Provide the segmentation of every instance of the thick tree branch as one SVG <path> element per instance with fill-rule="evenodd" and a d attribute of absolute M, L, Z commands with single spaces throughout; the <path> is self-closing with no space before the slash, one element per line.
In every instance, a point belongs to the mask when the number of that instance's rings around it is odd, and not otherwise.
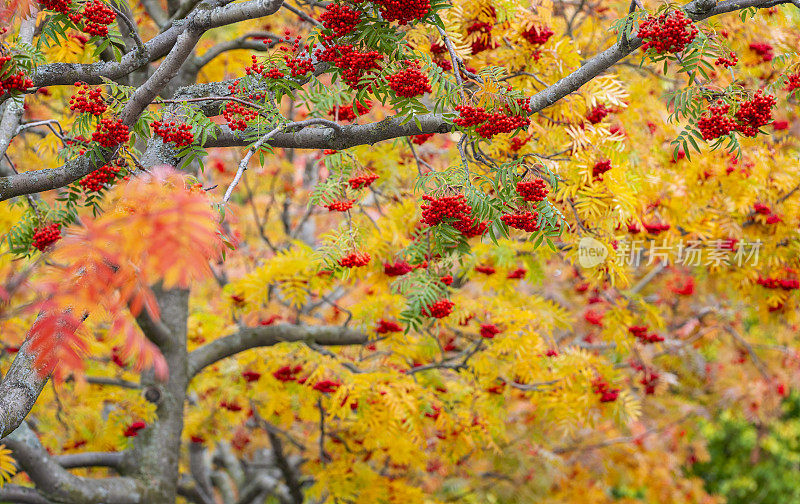
<path fill-rule="evenodd" d="M 38 492 L 35 489 L 12 484 L 5 484 L 0 490 L 0 502 L 12 502 L 18 504 L 53 504 Z"/>
<path fill-rule="evenodd" d="M 189 377 L 194 376 L 206 367 L 222 359 L 252 348 L 275 345 L 281 342 L 310 342 L 322 345 L 359 345 L 368 342 L 368 336 L 361 332 L 339 326 L 304 326 L 285 324 L 279 324 L 270 326 L 244 327 L 238 332 L 211 342 L 191 352 L 189 356 Z"/>
<path fill-rule="evenodd" d="M 0 384 L 0 437 L 5 437 L 14 431 L 22 422 L 33 406 L 49 377 L 43 371 L 35 366 L 36 355 L 30 350 L 30 340 L 27 339 L 18 352 L 8 372 Z"/>
<path fill-rule="evenodd" d="M 54 457 L 55 462 L 63 468 L 68 469 L 74 468 L 95 467 L 106 467 L 118 469 L 122 466 L 126 455 L 122 452 L 82 452 L 84 453 L 67 454 Z"/>

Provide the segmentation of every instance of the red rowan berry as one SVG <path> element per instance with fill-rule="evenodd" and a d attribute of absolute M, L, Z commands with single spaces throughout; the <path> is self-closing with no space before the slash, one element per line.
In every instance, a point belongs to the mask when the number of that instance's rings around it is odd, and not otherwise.
<path fill-rule="evenodd" d="M 598 376 L 592 382 L 592 388 L 594 393 L 600 396 L 600 402 L 604 403 L 609 402 L 614 402 L 618 397 L 620 389 L 612 389 L 608 383 L 604 378 Z"/>
<path fill-rule="evenodd" d="M 443 318 L 447 316 L 451 313 L 454 306 L 453 302 L 447 299 L 441 299 L 434 302 L 429 305 L 422 310 L 423 315 L 434 318 Z"/>
<path fill-rule="evenodd" d="M 527 272 L 528 271 L 524 268 L 518 268 L 508 273 L 507 278 L 508 279 L 520 279 L 524 278 Z"/>
<path fill-rule="evenodd" d="M 107 148 L 111 148 L 116 146 L 129 140 L 129 131 L 127 126 L 122 123 L 120 119 L 114 120 L 105 117 L 100 122 L 97 128 L 92 135 L 92 140 Z"/>
<path fill-rule="evenodd" d="M 486 275 L 491 275 L 495 273 L 496 269 L 491 266 L 487 266 L 479 265 L 474 268 L 476 272 L 482 273 Z"/>
<path fill-rule="evenodd" d="M 324 28 L 332 33 L 323 37 L 327 40 L 331 40 L 346 35 L 355 31 L 356 27 L 360 20 L 361 12 L 353 9 L 346 5 L 335 4 L 333 3 L 326 7 L 326 11 L 320 16 L 320 20 Z"/>
<path fill-rule="evenodd" d="M 480 324 L 480 334 L 482 338 L 489 339 L 493 339 L 498 333 L 502 332 L 496 325 L 492 324 Z"/>
<path fill-rule="evenodd" d="M 91 90 L 87 84 L 78 82 L 74 85 L 79 88 L 73 96 L 69 99 L 70 110 L 77 111 L 84 113 L 89 113 L 96 116 L 99 116 L 108 109 L 101 95 L 103 91 L 99 88 Z"/>
<path fill-rule="evenodd" d="M 533 45 L 541 45 L 547 42 L 554 33 L 549 27 L 545 26 L 538 28 L 534 26 L 522 33 L 522 37 L 526 40 Z"/>
<path fill-rule="evenodd" d="M 730 52 L 728 57 L 720 57 L 715 61 L 715 65 L 722 66 L 726 68 L 734 66 L 738 63 L 738 57 L 734 52 Z"/>
<path fill-rule="evenodd" d="M 378 325 L 374 332 L 380 334 L 384 334 L 402 331 L 402 327 L 394 321 L 389 321 L 382 319 L 378 321 Z"/>
<path fill-rule="evenodd" d="M 427 142 L 430 138 L 434 136 L 434 135 L 435 134 L 432 133 L 428 134 L 412 135 L 411 138 L 412 143 L 413 143 L 417 145 L 421 145 Z"/>
<path fill-rule="evenodd" d="M 600 160 L 602 161 L 597 161 L 593 167 L 592 171 L 592 175 L 593 179 L 603 180 L 603 174 L 611 169 L 611 160 Z"/>
<path fill-rule="evenodd" d="M 367 265 L 371 261 L 371 256 L 365 252 L 361 252 L 355 251 L 346 255 L 339 259 L 338 264 L 343 267 L 350 268 L 359 267 Z"/>
<path fill-rule="evenodd" d="M 108 36 L 108 25 L 114 22 L 116 15 L 114 11 L 98 0 L 94 0 L 85 6 L 84 15 L 87 21 L 84 26 L 83 31 L 92 35 L 103 37 Z"/>
<path fill-rule="evenodd" d="M 524 201 L 533 202 L 537 202 L 542 201 L 547 197 L 548 191 L 544 180 L 540 179 L 536 179 L 529 181 L 521 181 L 517 182 L 516 189 Z"/>
<path fill-rule="evenodd" d="M 519 211 L 511 214 L 505 214 L 501 216 L 501 220 L 509 227 L 522 230 L 528 232 L 534 232 L 540 229 L 538 222 L 538 212 L 523 211 Z"/>
<path fill-rule="evenodd" d="M 194 140 L 194 135 L 191 133 L 192 127 L 186 123 L 176 125 L 175 122 L 164 123 L 160 121 L 153 121 L 152 125 L 154 133 L 163 139 L 164 143 L 172 143 L 179 147 L 190 145 Z"/>
<path fill-rule="evenodd" d="M 405 25 L 413 21 L 421 19 L 427 15 L 431 8 L 430 0 L 374 0 L 374 2 L 380 6 L 380 12 L 385 21 L 398 21 L 398 24 Z"/>
<path fill-rule="evenodd" d="M 369 187 L 373 182 L 380 177 L 376 174 L 372 173 L 368 173 L 363 175 L 351 177 L 348 181 L 348 183 L 352 189 L 359 189 Z"/>
<path fill-rule="evenodd" d="M 32 242 L 32 246 L 38 250 L 43 251 L 48 248 L 61 238 L 61 223 L 52 223 L 48 225 L 40 228 L 35 228 Z"/>
<path fill-rule="evenodd" d="M 344 200 L 334 201 L 324 206 L 329 210 L 329 212 L 337 211 L 338 212 L 345 212 L 352 208 L 355 199 L 350 200 Z"/>
<path fill-rule="evenodd" d="M 79 183 L 86 192 L 99 192 L 104 186 L 113 184 L 120 170 L 120 166 L 110 165 L 104 165 L 81 179 Z"/>
<path fill-rule="evenodd" d="M 774 49 L 772 45 L 768 43 L 760 42 L 754 42 L 749 44 L 749 48 L 761 57 L 762 61 L 765 62 L 772 61 L 774 58 Z"/>
<path fill-rule="evenodd" d="M 691 19 L 687 18 L 682 10 L 677 10 L 667 14 L 663 14 L 657 18 L 650 16 L 640 24 L 638 35 L 643 41 L 642 50 L 646 51 L 651 48 L 658 54 L 673 53 L 678 53 L 683 51 L 687 45 L 693 41 L 698 32 Z"/>
<path fill-rule="evenodd" d="M 346 105 L 337 105 L 328 111 L 329 115 L 342 121 L 351 121 L 356 119 L 356 117 L 367 113 L 371 108 L 372 102 L 368 100 L 363 104 L 357 101 L 356 105 L 356 109 L 354 112 L 352 104 Z"/>
<path fill-rule="evenodd" d="M 406 64 L 406 68 L 396 73 L 387 77 L 389 87 L 395 91 L 396 96 L 410 98 L 422 95 L 431 92 L 432 90 L 429 84 L 428 76 L 420 71 L 419 62 L 415 61 Z"/>
<path fill-rule="evenodd" d="M 611 111 L 605 105 L 601 103 L 594 106 L 591 110 L 586 116 L 586 118 L 591 124 L 596 124 L 602 121 Z"/>
<path fill-rule="evenodd" d="M 405 275 L 414 269 L 408 262 L 404 261 L 398 261 L 394 263 L 384 263 L 384 273 L 388 276 L 392 277 Z"/>

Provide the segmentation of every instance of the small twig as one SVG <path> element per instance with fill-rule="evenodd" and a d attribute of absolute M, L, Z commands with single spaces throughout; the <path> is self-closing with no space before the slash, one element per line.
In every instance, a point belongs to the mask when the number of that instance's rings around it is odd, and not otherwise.
<path fill-rule="evenodd" d="M 460 93 L 463 101 L 466 102 L 466 95 L 462 81 L 459 63 L 460 59 L 456 54 L 453 45 L 446 32 L 443 28 L 437 25 L 437 29 L 442 37 L 450 56 L 454 71 L 455 76 L 458 84 Z"/>

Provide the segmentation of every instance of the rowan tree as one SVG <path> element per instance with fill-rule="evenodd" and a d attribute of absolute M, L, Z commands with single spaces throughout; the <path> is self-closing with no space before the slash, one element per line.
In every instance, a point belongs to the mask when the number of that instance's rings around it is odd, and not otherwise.
<path fill-rule="evenodd" d="M 107 3 L 102 0 L 14 0 L 3 10 L 0 214 L 6 234 L 0 259 L 3 380 L 0 385 L 1 501 L 28 503 L 577 502 L 718 502 L 682 465 L 705 458 L 703 432 L 694 419 L 732 410 L 751 421 L 764 422 L 781 415 L 780 402 L 798 382 L 797 324 L 800 175 L 797 135 L 800 76 L 798 0 L 694 0 L 688 3 L 592 1 L 519 3 L 487 0 L 394 1 L 178 0 Z"/>

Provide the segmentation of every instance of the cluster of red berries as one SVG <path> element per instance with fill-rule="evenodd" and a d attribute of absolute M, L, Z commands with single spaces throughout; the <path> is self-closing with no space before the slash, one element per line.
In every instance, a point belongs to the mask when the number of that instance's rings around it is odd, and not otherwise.
<path fill-rule="evenodd" d="M 651 368 L 645 366 L 637 362 L 630 362 L 631 368 L 635 371 L 643 373 L 643 376 L 639 382 L 643 387 L 646 395 L 653 395 L 659 379 L 660 378 L 660 374 L 656 372 Z"/>
<path fill-rule="evenodd" d="M 402 327 L 394 321 L 388 321 L 384 319 L 378 320 L 378 325 L 374 331 L 379 334 L 384 334 L 398 332 L 402 332 Z"/>
<path fill-rule="evenodd" d="M 768 289 L 780 289 L 788 291 L 800 289 L 800 281 L 794 278 L 781 279 L 770 277 L 763 277 L 759 276 L 757 280 L 757 284 Z"/>
<path fill-rule="evenodd" d="M 787 84 L 784 90 L 790 93 L 796 89 L 800 89 L 800 72 L 793 74 L 788 76 L 787 80 Z"/>
<path fill-rule="evenodd" d="M 771 214 L 771 210 L 770 207 L 762 203 L 755 203 L 753 206 L 754 211 L 759 214 L 766 215 L 767 215 Z"/>
<path fill-rule="evenodd" d="M 599 376 L 592 381 L 592 388 L 594 393 L 600 396 L 600 403 L 614 402 L 618 397 L 620 389 L 612 389 L 607 381 L 603 377 Z"/>
<path fill-rule="evenodd" d="M 612 112 L 611 109 L 606 108 L 605 104 L 600 103 L 594 106 L 591 110 L 586 116 L 586 118 L 591 124 L 596 124 L 602 121 L 608 114 Z"/>
<path fill-rule="evenodd" d="M 429 0 L 374 0 L 374 2 L 380 6 L 380 12 L 385 21 L 396 21 L 401 25 L 405 25 L 413 21 L 421 19 L 430 11 L 431 6 Z"/>
<path fill-rule="evenodd" d="M 736 129 L 737 124 L 728 114 L 730 106 L 718 100 L 716 106 L 712 105 L 708 107 L 708 115 L 703 114 L 698 121 L 698 128 L 701 133 L 704 140 L 709 141 L 728 134 Z"/>
<path fill-rule="evenodd" d="M 492 266 L 488 265 L 478 265 L 474 267 L 475 271 L 486 275 L 491 275 L 495 273 L 497 269 Z"/>
<path fill-rule="evenodd" d="M 363 175 L 351 177 L 348 181 L 349 186 L 353 189 L 357 190 L 362 188 L 369 187 L 373 182 L 380 177 L 376 174 L 372 173 L 368 173 Z"/>
<path fill-rule="evenodd" d="M 593 179 L 603 180 L 603 174 L 611 169 L 611 160 L 601 160 L 596 162 L 592 169 L 592 175 Z"/>
<path fill-rule="evenodd" d="M 73 84 L 80 89 L 69 99 L 70 110 L 85 113 L 89 113 L 96 116 L 99 116 L 108 109 L 102 98 L 102 90 L 98 88 L 91 90 L 87 84 L 80 82 Z"/>
<path fill-rule="evenodd" d="M 772 45 L 768 43 L 760 42 L 754 42 L 749 45 L 749 48 L 761 57 L 763 62 L 773 61 L 774 57 L 774 49 Z"/>
<path fill-rule="evenodd" d="M 759 127 L 766 125 L 772 118 L 772 109 L 775 105 L 776 101 L 773 95 L 764 95 L 762 90 L 758 90 L 751 100 L 742 102 L 736 112 L 735 117 L 739 122 L 738 129 L 741 134 L 752 137 L 757 135 Z"/>
<path fill-rule="evenodd" d="M 738 63 L 738 57 L 734 52 L 730 52 L 728 57 L 720 57 L 715 61 L 715 65 L 722 66 L 726 68 L 734 66 Z"/>
<path fill-rule="evenodd" d="M 245 370 L 247 371 L 242 372 L 242 376 L 248 384 L 259 380 L 262 374 L 255 371 L 249 370 Z"/>
<path fill-rule="evenodd" d="M 549 27 L 545 26 L 538 28 L 534 26 L 522 33 L 522 37 L 526 40 L 531 44 L 536 45 L 541 45 L 547 42 L 554 33 Z"/>
<path fill-rule="evenodd" d="M 380 61 L 385 57 L 377 51 L 359 52 L 353 49 L 353 45 L 332 45 L 317 54 L 318 60 L 322 62 L 330 62 L 337 66 L 342 72 L 342 78 L 352 89 L 359 90 L 369 86 L 368 83 L 361 82 L 364 77 L 369 73 L 375 70 L 381 70 Z"/>
<path fill-rule="evenodd" d="M 45 9 L 63 13 L 68 13 L 71 8 L 71 0 L 39 0 L 39 4 Z"/>
<path fill-rule="evenodd" d="M 356 110 L 354 111 L 352 104 L 348 105 L 337 105 L 329 110 L 328 114 L 333 117 L 338 117 L 338 120 L 345 121 L 353 121 L 358 116 L 365 114 L 370 111 L 372 104 L 368 99 L 364 104 L 357 102 L 356 105 Z"/>
<path fill-rule="evenodd" d="M 103 118 L 100 122 L 96 129 L 92 135 L 92 140 L 104 147 L 109 148 L 114 147 L 119 144 L 129 141 L 129 128 L 118 119 L 114 120 L 107 118 Z"/>
<path fill-rule="evenodd" d="M 429 305 L 422 310 L 422 313 L 426 316 L 440 319 L 446 317 L 451 313 L 454 306 L 453 302 L 447 299 L 441 299 Z"/>
<path fill-rule="evenodd" d="M 502 331 L 494 324 L 480 324 L 480 334 L 482 338 L 488 339 L 492 339 L 498 334 Z"/>
<path fill-rule="evenodd" d="M 662 232 L 670 230 L 670 224 L 660 221 L 646 222 L 642 222 L 643 227 L 647 230 L 648 233 L 656 235 L 660 234 Z"/>
<path fill-rule="evenodd" d="M 454 280 L 453 276 L 448 274 L 439 278 L 439 281 L 445 285 L 450 286 L 451 286 Z"/>
<path fill-rule="evenodd" d="M 643 41 L 642 48 L 645 52 L 652 47 L 657 54 L 678 53 L 684 50 L 686 46 L 694 40 L 698 32 L 691 19 L 687 18 L 680 9 L 667 14 L 663 14 L 657 18 L 650 16 L 640 24 L 638 35 Z"/>
<path fill-rule="evenodd" d="M 276 67 L 271 67 L 270 69 L 263 73 L 264 78 L 276 79 L 280 79 L 286 76 L 285 75 L 285 74 Z"/>
<path fill-rule="evenodd" d="M 371 261 L 371 256 L 365 252 L 361 252 L 355 251 L 346 255 L 339 259 L 338 264 L 343 267 L 350 268 L 359 267 L 367 265 Z"/>
<path fill-rule="evenodd" d="M 388 276 L 392 277 L 405 275 L 415 269 L 412 265 L 405 261 L 398 261 L 394 263 L 384 263 L 384 273 Z"/>
<path fill-rule="evenodd" d="M 53 223 L 43 227 L 34 229 L 32 244 L 33 247 L 41 251 L 45 250 L 61 238 L 61 223 Z"/>
<path fill-rule="evenodd" d="M 20 71 L 14 74 L 4 76 L 0 81 L 0 88 L 4 91 L 10 91 L 14 90 L 21 91 L 33 86 L 33 81 L 25 76 L 24 72 Z M 0 56 L 0 68 L 5 68 L 8 63 L 12 60 L 12 56 Z"/>
<path fill-rule="evenodd" d="M 163 123 L 160 121 L 155 121 L 152 123 L 154 133 L 162 138 L 165 143 L 174 143 L 177 147 L 181 147 L 189 145 L 194 141 L 194 136 L 191 131 L 192 127 L 187 124 L 177 124 L 173 121 L 168 123 Z"/>
<path fill-rule="evenodd" d="M 114 22 L 116 15 L 114 11 L 98 0 L 93 0 L 91 3 L 87 4 L 84 10 L 84 15 L 87 21 L 84 26 L 83 31 L 91 35 L 103 37 L 108 36 L 108 25 Z"/>
<path fill-rule="evenodd" d="M 334 201 L 324 206 L 330 211 L 328 212 L 345 212 L 351 209 L 356 199 L 350 200 L 342 200 Z"/>
<path fill-rule="evenodd" d="M 603 322 L 604 312 L 596 311 L 592 309 L 588 309 L 584 314 L 584 320 L 588 323 L 599 327 L 603 327 Z"/>
<path fill-rule="evenodd" d="M 509 227 L 522 230 L 528 232 L 534 232 L 540 229 L 538 222 L 538 212 L 524 211 L 525 212 L 519 211 L 519 212 L 501 215 L 501 220 Z"/>
<path fill-rule="evenodd" d="M 477 33 L 477 38 L 471 43 L 471 51 L 473 55 L 475 55 L 486 50 L 497 47 L 497 45 L 492 39 L 491 35 L 494 25 L 488 22 L 476 22 L 467 27 L 467 35 Z"/>
<path fill-rule="evenodd" d="M 323 27 L 332 33 L 329 35 L 324 35 L 323 38 L 328 41 L 352 33 L 355 29 L 360 20 L 361 12 L 350 8 L 349 6 L 332 3 L 327 6 L 326 10 L 320 17 Z"/>
<path fill-rule="evenodd" d="M 258 116 L 258 112 L 254 110 L 236 102 L 228 101 L 222 115 L 229 128 L 234 131 L 244 131 L 247 127 L 247 121 L 255 120 Z"/>
<path fill-rule="evenodd" d="M 634 335 L 637 340 L 644 344 L 650 344 L 664 341 L 663 337 L 655 333 L 647 334 L 648 328 L 647 326 L 642 326 L 637 325 L 629 327 L 629 332 Z"/>
<path fill-rule="evenodd" d="M 322 393 L 332 393 L 336 392 L 342 383 L 331 380 L 322 380 L 313 385 L 313 389 Z"/>
<path fill-rule="evenodd" d="M 286 365 L 281 367 L 272 373 L 272 376 L 276 379 L 283 382 L 296 381 L 298 377 L 297 376 L 303 369 L 301 365 L 297 365 L 293 366 Z"/>
<path fill-rule="evenodd" d="M 531 140 L 532 136 L 528 135 L 522 138 L 518 137 L 513 137 L 510 142 L 510 150 L 515 152 L 518 151 Z"/>
<path fill-rule="evenodd" d="M 462 233 L 466 237 L 470 237 L 479 236 L 486 232 L 487 226 L 486 222 L 478 222 L 470 215 L 472 208 L 466 201 L 464 195 L 446 196 L 435 198 L 425 195 L 422 198 L 430 204 L 421 206 L 422 212 L 422 223 L 430 226 L 434 226 L 446 221 L 453 227 Z"/>
<path fill-rule="evenodd" d="M 530 123 L 530 121 L 525 113 L 530 112 L 530 104 L 528 100 L 522 99 L 518 101 L 521 108 L 522 115 L 518 115 L 511 112 L 508 106 L 504 106 L 499 112 L 491 113 L 487 113 L 484 108 L 465 105 L 456 106 L 456 109 L 459 113 L 459 117 L 454 120 L 455 124 L 464 128 L 477 126 L 476 131 L 482 138 L 490 138 L 499 133 L 509 133 L 517 129 L 527 127 Z"/>
<path fill-rule="evenodd" d="M 224 400 L 222 400 L 219 404 L 220 407 L 229 411 L 236 412 L 240 411 L 243 409 L 242 408 L 238 403 L 234 402 L 228 402 Z M 201 441 L 198 442 L 202 442 L 202 437 L 201 439 L 200 437 Z"/>
<path fill-rule="evenodd" d="M 245 68 L 245 73 L 248 75 L 254 75 L 263 74 L 265 70 L 265 66 L 258 62 L 256 55 L 251 55 L 251 65 Z"/>
<path fill-rule="evenodd" d="M 412 143 L 413 143 L 417 145 L 422 145 L 427 142 L 430 138 L 434 136 L 434 135 L 435 134 L 431 133 L 430 134 L 412 135 L 411 138 Z"/>
<path fill-rule="evenodd" d="M 543 201 L 547 196 L 547 187 L 542 179 L 535 179 L 527 181 L 521 180 L 517 184 L 517 191 L 523 200 L 534 202 Z"/>
<path fill-rule="evenodd" d="M 408 98 L 419 96 L 432 91 L 427 75 L 420 70 L 420 66 L 418 61 L 414 61 L 406 63 L 406 68 L 393 75 L 388 75 L 387 80 L 390 88 L 394 91 L 397 96 Z"/>
<path fill-rule="evenodd" d="M 86 192 L 98 192 L 105 186 L 115 180 L 120 170 L 120 166 L 114 165 L 105 165 L 82 178 L 79 183 Z"/>
<path fill-rule="evenodd" d="M 508 273 L 507 278 L 508 279 L 520 279 L 524 278 L 527 272 L 528 271 L 524 268 L 518 268 Z"/>
<path fill-rule="evenodd" d="M 129 425 L 123 433 L 124 437 L 136 437 L 139 431 L 145 428 L 146 426 L 145 422 L 141 421 L 136 421 Z"/>

